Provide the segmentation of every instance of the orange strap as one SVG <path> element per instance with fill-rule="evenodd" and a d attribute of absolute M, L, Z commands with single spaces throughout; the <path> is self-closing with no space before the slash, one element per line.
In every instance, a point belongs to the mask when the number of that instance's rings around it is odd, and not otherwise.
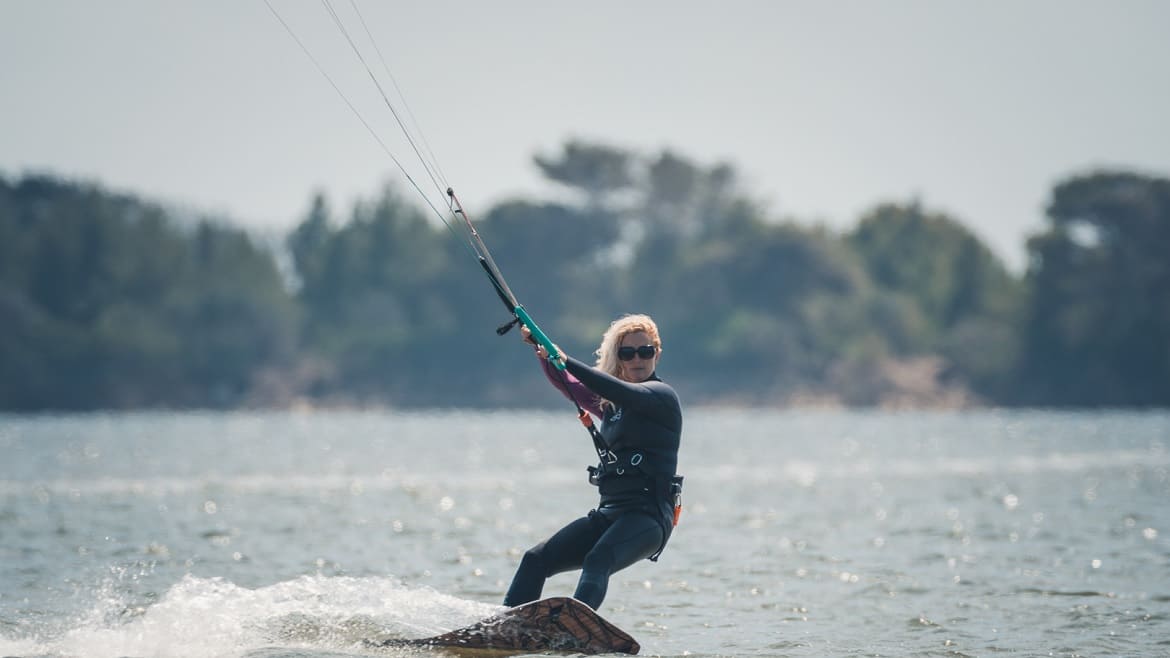
<path fill-rule="evenodd" d="M 592 417 L 585 409 L 581 409 L 578 414 L 578 418 L 584 427 L 588 428 L 592 428 L 594 424 Z"/>

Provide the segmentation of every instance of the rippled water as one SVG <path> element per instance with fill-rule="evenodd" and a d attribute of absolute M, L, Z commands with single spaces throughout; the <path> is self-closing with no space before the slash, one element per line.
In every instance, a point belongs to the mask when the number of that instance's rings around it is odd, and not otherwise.
<path fill-rule="evenodd" d="M 0 418 L 0 655 L 115 657 L 191 656 L 308 657 L 366 655 L 364 637 L 425 637 L 494 613 L 523 550 L 595 503 L 584 470 L 593 448 L 569 413 L 337 413 L 143 414 Z M 795 656 L 1170 655 L 1170 415 L 1163 413 L 889 413 L 690 410 L 679 468 L 688 477 L 683 521 L 659 564 L 641 563 L 614 576 L 602 614 L 641 640 L 644 655 Z M 545 595 L 571 595 L 575 574 L 550 579 Z"/>

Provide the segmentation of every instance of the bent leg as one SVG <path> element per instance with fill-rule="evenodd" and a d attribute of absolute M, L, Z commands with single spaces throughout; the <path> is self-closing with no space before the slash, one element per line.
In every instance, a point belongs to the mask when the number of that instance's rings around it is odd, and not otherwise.
<path fill-rule="evenodd" d="M 654 554 L 661 544 L 663 529 L 657 520 L 645 513 L 633 512 L 618 516 L 609 528 L 585 556 L 583 562 L 583 570 L 574 597 L 597 610 L 605 597 L 610 575 Z"/>
<path fill-rule="evenodd" d="M 511 607 L 539 599 L 546 579 L 553 575 L 581 567 L 586 554 L 606 529 L 604 520 L 591 513 L 568 524 L 544 542 L 528 550 L 523 557 L 504 600 L 503 604 Z"/>

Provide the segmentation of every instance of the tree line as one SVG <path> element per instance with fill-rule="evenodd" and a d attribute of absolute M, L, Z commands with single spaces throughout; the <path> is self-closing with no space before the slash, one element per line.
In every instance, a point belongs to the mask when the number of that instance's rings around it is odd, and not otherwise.
<path fill-rule="evenodd" d="M 773 217 L 768 208 L 743 193 L 732 165 L 697 163 L 670 150 L 646 154 L 601 144 L 569 141 L 558 152 L 534 157 L 534 166 L 566 192 L 555 200 L 517 199 L 494 206 L 476 223 L 519 298 L 551 337 L 569 353 L 588 360 L 605 326 L 621 313 L 644 312 L 658 319 L 665 341 L 661 371 L 690 403 L 900 405 L 1167 406 L 1170 395 L 1170 179 L 1129 171 L 1093 171 L 1069 177 L 1052 188 L 1044 231 L 1029 238 L 1027 271 L 1016 275 L 959 220 L 911 201 L 876 205 L 844 233 Z M 546 406 L 559 403 L 517 335 L 500 339 L 492 329 L 510 319 L 463 241 L 392 185 L 341 214 L 318 194 L 297 226 L 276 242 L 256 238 L 223 217 L 196 215 L 91 183 L 30 174 L 0 181 L 0 409 L 21 411 L 147 408 L 225 408 L 290 404 L 424 406 Z"/>

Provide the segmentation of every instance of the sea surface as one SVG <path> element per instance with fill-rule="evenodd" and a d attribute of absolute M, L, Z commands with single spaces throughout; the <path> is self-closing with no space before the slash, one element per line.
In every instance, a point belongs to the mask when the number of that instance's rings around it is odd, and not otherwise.
<path fill-rule="evenodd" d="M 364 638 L 431 636 L 495 613 L 523 551 L 596 503 L 584 469 L 593 456 L 591 443 L 570 412 L 427 412 L 154 413 L 0 417 L 0 656 L 296 658 L 395 655 L 364 648 Z M 601 614 L 639 639 L 647 656 L 1170 656 L 1170 413 L 990 411 L 931 413 L 690 409 L 686 415 L 680 471 L 687 477 L 682 521 L 659 563 L 644 561 L 614 576 Z M 550 578 L 544 595 L 572 595 L 575 573 Z"/>

